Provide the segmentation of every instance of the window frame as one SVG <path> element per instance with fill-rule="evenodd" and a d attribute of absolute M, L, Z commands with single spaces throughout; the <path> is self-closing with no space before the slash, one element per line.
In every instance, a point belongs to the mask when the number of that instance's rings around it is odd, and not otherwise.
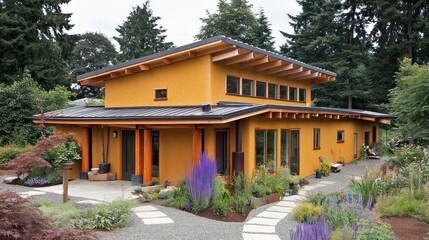
<path fill-rule="evenodd" d="M 155 91 L 155 96 L 154 100 L 158 101 L 167 100 L 168 98 L 168 93 L 167 88 L 156 88 L 154 89 Z M 163 97 L 158 97 L 158 94 L 157 93 L 161 91 L 164 91 L 165 92 L 165 96 Z"/>
<path fill-rule="evenodd" d="M 337 143 L 344 143 L 345 141 L 345 131 L 343 130 L 337 130 Z M 342 139 L 339 139 L 339 136 L 342 136 Z"/>
<path fill-rule="evenodd" d="M 294 87 L 289 87 L 288 96 L 288 100 L 291 101 L 298 101 L 297 97 L 298 88 Z M 291 93 L 294 92 L 294 99 L 291 98 Z"/>
<path fill-rule="evenodd" d="M 263 145 L 263 160 L 262 165 L 266 166 L 268 163 L 268 148 L 269 150 L 268 143 L 268 132 L 270 131 L 274 133 L 274 136 L 273 141 L 274 139 L 273 148 L 273 168 L 270 170 L 275 170 L 277 169 L 278 159 L 278 131 L 277 129 L 255 129 L 255 167 L 259 166 L 258 165 L 258 161 L 257 156 L 258 156 L 257 152 L 258 148 L 257 139 L 256 140 L 257 132 L 259 131 L 264 133 Z"/>
<path fill-rule="evenodd" d="M 263 98 L 267 98 L 267 82 L 260 81 L 256 81 L 255 94 L 256 97 Z M 258 93 L 258 83 L 263 84 L 264 84 L 265 87 L 264 92 L 264 96 L 259 96 Z"/>
<path fill-rule="evenodd" d="M 321 132 L 320 128 L 314 128 L 313 131 L 313 148 L 314 150 L 318 150 L 321 149 L 321 141 L 320 143 L 321 137 Z"/>
<path fill-rule="evenodd" d="M 279 99 L 282 100 L 286 100 L 287 102 L 288 98 L 288 94 L 289 90 L 288 92 L 289 87 L 285 85 L 280 85 L 279 90 Z M 286 89 L 285 94 L 285 98 L 280 97 L 282 96 L 282 87 Z"/>
<path fill-rule="evenodd" d="M 306 89 L 304 88 L 299 88 L 298 91 L 298 101 L 301 102 L 306 102 Z M 301 98 L 301 91 L 303 91 L 304 95 L 304 99 L 302 101 Z"/>
<path fill-rule="evenodd" d="M 278 99 L 278 85 L 273 83 L 268 83 L 268 91 L 267 98 L 272 99 Z M 274 86 L 274 97 L 271 97 L 270 94 L 270 87 L 271 87 Z"/>
<path fill-rule="evenodd" d="M 255 96 L 255 81 L 250 79 L 242 78 L 241 79 L 241 94 L 239 95 L 244 96 L 251 97 Z M 247 82 L 251 82 L 251 84 L 250 95 L 244 94 L 243 93 L 243 88 L 245 80 Z"/>
<path fill-rule="evenodd" d="M 240 95 L 241 90 L 240 81 L 241 83 L 241 78 L 233 75 L 226 75 L 225 84 L 225 90 L 226 94 L 235 95 Z M 228 92 L 228 80 L 230 80 L 230 78 L 234 78 L 237 79 L 237 90 L 236 94 L 235 92 Z"/>

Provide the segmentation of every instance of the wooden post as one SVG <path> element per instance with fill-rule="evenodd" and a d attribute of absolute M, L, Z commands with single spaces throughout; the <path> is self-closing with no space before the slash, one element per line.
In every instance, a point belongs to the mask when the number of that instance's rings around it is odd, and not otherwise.
<path fill-rule="evenodd" d="M 89 128 L 84 128 L 83 131 L 82 147 L 82 172 L 89 172 L 90 168 L 89 170 Z"/>
<path fill-rule="evenodd" d="M 200 129 L 193 129 L 193 143 L 192 154 L 194 163 L 199 163 L 200 159 L 200 155 L 202 150 L 202 130 Z"/>
<path fill-rule="evenodd" d="M 67 203 L 68 201 L 68 188 L 69 174 L 69 170 L 73 169 L 72 168 L 73 163 L 63 163 L 63 203 Z"/>
<path fill-rule="evenodd" d="M 141 129 L 136 129 L 135 132 L 135 175 L 142 175 L 143 173 L 143 163 L 144 157 L 143 152 L 143 134 Z"/>
<path fill-rule="evenodd" d="M 148 129 L 144 129 L 143 135 L 144 135 L 143 143 L 144 147 L 143 154 L 144 161 L 143 162 L 143 183 L 145 184 L 152 181 L 152 131 Z"/>

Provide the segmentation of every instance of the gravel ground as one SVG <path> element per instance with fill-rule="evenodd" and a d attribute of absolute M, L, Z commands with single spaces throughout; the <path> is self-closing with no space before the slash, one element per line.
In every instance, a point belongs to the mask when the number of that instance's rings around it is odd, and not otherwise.
<path fill-rule="evenodd" d="M 177 209 L 160 206 L 154 206 L 174 220 L 174 224 L 149 225 L 145 225 L 137 216 L 133 214 L 127 227 L 110 231 L 97 232 L 97 236 L 101 239 L 115 239 L 164 239 L 168 240 L 175 239 L 202 239 L 206 240 L 217 239 L 242 239 L 242 231 L 245 222 L 241 223 L 229 223 L 212 220 L 200 217 Z M 316 191 L 330 192 L 340 190 L 345 188 L 349 182 L 349 179 L 355 176 L 361 176 L 364 172 L 366 166 L 373 167 L 379 166 L 384 160 L 362 160 L 344 166 L 341 173 L 334 173 L 327 177 L 321 179 L 317 179 L 313 177 L 308 178 L 311 185 L 321 181 L 333 181 L 337 183 L 322 188 L 318 188 Z M 296 227 L 297 222 L 293 220 L 291 216 L 289 215 L 276 225 L 276 234 L 282 239 L 289 239 L 289 232 Z M 0 192 L 7 190 L 18 192 L 32 191 L 33 189 L 29 187 L 3 184 L 4 176 L 0 176 Z M 51 193 L 44 194 L 32 197 L 33 200 L 42 202 L 46 201 L 51 202 L 62 202 L 62 195 Z M 247 219 L 251 218 L 262 212 L 267 208 L 275 204 L 266 205 L 251 211 Z M 84 200 L 84 198 L 70 197 L 70 201 L 74 202 Z"/>

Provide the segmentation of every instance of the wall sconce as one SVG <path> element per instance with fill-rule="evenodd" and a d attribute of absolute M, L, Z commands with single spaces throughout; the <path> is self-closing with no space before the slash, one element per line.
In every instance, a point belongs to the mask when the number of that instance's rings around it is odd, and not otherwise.
<path fill-rule="evenodd" d="M 117 138 L 118 134 L 118 132 L 117 131 L 113 131 L 113 135 L 112 133 L 113 137 L 113 138 Z"/>

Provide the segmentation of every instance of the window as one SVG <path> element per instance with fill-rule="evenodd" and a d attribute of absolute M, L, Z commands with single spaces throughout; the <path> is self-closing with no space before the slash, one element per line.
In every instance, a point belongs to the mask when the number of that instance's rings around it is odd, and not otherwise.
<path fill-rule="evenodd" d="M 226 91 L 227 93 L 232 94 L 239 94 L 239 90 L 240 88 L 239 83 L 240 79 L 238 77 L 228 76 L 227 75 Z"/>
<path fill-rule="evenodd" d="M 300 87 L 299 92 L 299 101 L 301 102 L 305 102 L 306 100 L 306 89 L 301 89 Z"/>
<path fill-rule="evenodd" d="M 280 85 L 280 99 L 285 100 L 287 100 L 288 91 L 288 87 L 286 86 L 284 86 Z"/>
<path fill-rule="evenodd" d="M 314 135 L 313 148 L 316 149 L 320 149 L 320 128 L 314 128 Z"/>
<path fill-rule="evenodd" d="M 345 136 L 344 135 L 344 131 L 340 130 L 342 131 L 337 131 L 337 142 L 344 142 Z"/>
<path fill-rule="evenodd" d="M 256 166 L 263 165 L 267 165 L 271 170 L 275 170 L 277 165 L 277 130 L 256 130 L 255 134 L 256 150 L 255 148 L 256 154 Z"/>
<path fill-rule="evenodd" d="M 281 132 L 281 166 L 284 167 L 288 167 L 289 153 L 289 141 L 290 131 L 285 129 L 282 129 Z"/>
<path fill-rule="evenodd" d="M 264 97 L 265 99 L 266 95 L 266 84 L 265 82 L 261 82 L 257 81 L 256 84 L 256 96 L 259 97 Z"/>
<path fill-rule="evenodd" d="M 155 100 L 163 100 L 167 99 L 167 89 L 155 89 Z"/>
<path fill-rule="evenodd" d="M 355 158 L 357 157 L 358 145 L 358 134 L 356 133 L 354 133 L 354 138 L 353 149 L 353 153 Z"/>
<path fill-rule="evenodd" d="M 292 101 L 296 101 L 297 99 L 297 88 L 291 87 L 289 89 L 289 100 Z"/>
<path fill-rule="evenodd" d="M 253 96 L 254 94 L 254 89 L 253 91 L 254 85 L 253 87 L 254 82 L 253 80 L 243 79 L 242 80 L 242 95 L 247 96 Z"/>
<path fill-rule="evenodd" d="M 268 97 L 274 99 L 278 98 L 277 97 L 277 85 L 275 84 L 269 84 L 268 87 Z"/>

